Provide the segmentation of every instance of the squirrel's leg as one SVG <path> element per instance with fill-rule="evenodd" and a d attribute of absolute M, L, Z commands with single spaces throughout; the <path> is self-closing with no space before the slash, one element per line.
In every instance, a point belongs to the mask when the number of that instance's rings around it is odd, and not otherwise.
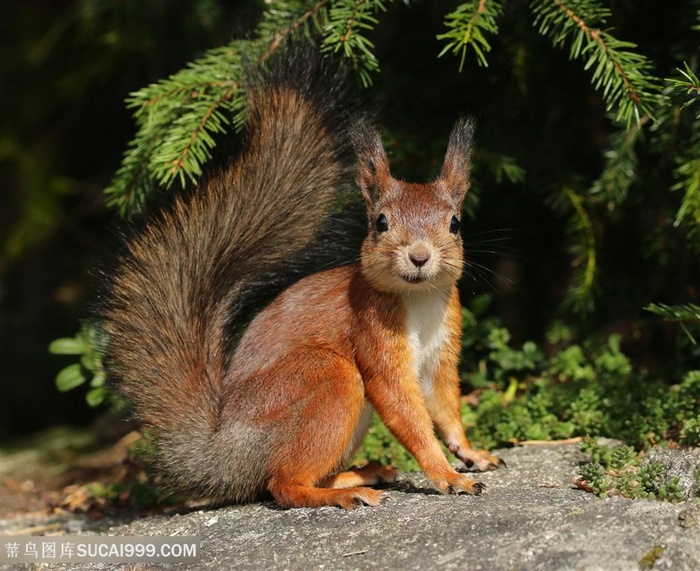
<path fill-rule="evenodd" d="M 395 482 L 399 472 L 392 466 L 371 462 L 361 467 L 354 467 L 344 472 L 331 476 L 322 482 L 320 486 L 328 488 L 350 488 L 358 486 L 369 486 Z"/>
<path fill-rule="evenodd" d="M 463 474 L 458 473 L 449 463 L 433 431 L 433 425 L 417 380 L 410 365 L 401 366 L 401 361 L 397 361 L 398 366 L 395 374 L 388 379 L 378 375 L 364 380 L 368 398 L 375 408 L 382 420 L 405 448 L 415 457 L 427 476 L 442 493 L 456 493 L 463 492 L 475 495 L 481 494 L 484 485 Z M 406 359 L 402 363 L 410 363 L 410 359 Z"/>
<path fill-rule="evenodd" d="M 354 363 L 329 350 L 318 348 L 304 348 L 294 352 L 275 368 L 278 380 L 289 386 L 304 387 L 306 392 L 289 404 L 288 410 L 274 430 L 282 436 L 271 445 L 277 452 L 268 461 L 267 471 L 270 476 L 267 487 L 279 506 L 284 508 L 334 506 L 350 509 L 360 505 L 379 505 L 387 497 L 384 493 L 370 488 L 354 486 L 346 489 L 321 487 L 345 459 L 365 401 L 361 377 Z"/>
<path fill-rule="evenodd" d="M 443 441 L 450 451 L 469 467 L 480 471 L 493 470 L 504 464 L 502 460 L 486 451 L 474 449 L 467 438 L 461 421 L 459 377 L 456 362 L 453 363 L 449 355 L 443 355 L 433 386 L 433 390 L 426 397 L 426 404 L 431 417 Z"/>

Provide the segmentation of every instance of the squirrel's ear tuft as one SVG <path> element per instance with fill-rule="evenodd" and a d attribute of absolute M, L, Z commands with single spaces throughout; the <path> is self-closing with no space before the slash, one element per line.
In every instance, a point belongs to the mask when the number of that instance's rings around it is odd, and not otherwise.
<path fill-rule="evenodd" d="M 474 127 L 474 121 L 470 118 L 460 118 L 451 132 L 441 175 L 441 179 L 445 184 L 456 207 L 460 207 L 469 186 L 470 158 L 473 143 Z"/>
<path fill-rule="evenodd" d="M 366 202 L 371 206 L 376 203 L 382 190 L 388 183 L 391 177 L 387 157 L 381 141 L 381 137 L 375 128 L 364 122 L 359 122 L 352 128 L 351 137 L 357 158 L 356 177 L 357 183 L 361 190 Z"/>

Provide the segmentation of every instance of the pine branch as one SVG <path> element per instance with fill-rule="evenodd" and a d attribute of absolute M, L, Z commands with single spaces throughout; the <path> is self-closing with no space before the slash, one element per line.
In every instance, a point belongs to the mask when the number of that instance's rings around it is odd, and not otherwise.
<path fill-rule="evenodd" d="M 675 183 L 672 187 L 672 191 L 683 191 L 683 197 L 674 221 L 674 227 L 685 226 L 688 231 L 687 236 L 691 245 L 700 253 L 700 111 L 691 118 L 686 116 L 690 135 L 682 145 L 678 145 L 679 150 L 675 158 L 675 166 L 673 173 Z M 686 62 L 683 69 L 678 69 L 681 79 L 672 78 L 667 80 L 670 84 L 671 91 L 682 101 L 676 111 L 675 119 L 679 125 L 683 118 L 682 110 L 694 103 L 700 102 L 700 80 L 690 65 Z"/>
<path fill-rule="evenodd" d="M 569 250 L 572 256 L 572 262 L 573 274 L 570 280 L 570 284 L 562 305 L 580 314 L 589 313 L 593 309 L 598 271 L 597 258 L 597 242 L 594 221 L 587 207 L 585 195 L 578 191 L 572 182 L 564 186 L 551 203 L 552 209 L 559 215 L 568 218 L 567 230 L 569 242 Z"/>
<path fill-rule="evenodd" d="M 687 326 L 688 323 L 700 324 L 700 306 L 689 303 L 687 304 L 668 305 L 666 304 L 649 304 L 644 309 L 661 316 L 666 320 L 679 323 L 693 344 L 697 343 Z"/>
<path fill-rule="evenodd" d="M 256 32 L 257 36 L 268 42 L 269 47 L 261 54 L 260 62 L 264 61 L 286 40 L 291 37 L 301 35 L 308 36 L 313 28 L 321 33 L 328 21 L 328 6 L 332 0 L 319 0 L 312 2 L 305 0 L 295 0 L 291 1 L 278 1 L 271 3 L 269 9 L 265 12 Z"/>
<path fill-rule="evenodd" d="M 122 215 L 129 215 L 140 209 L 146 196 L 159 184 L 167 186 L 177 179 L 183 185 L 201 175 L 201 165 L 207 160 L 214 145 L 213 134 L 223 132 L 228 124 L 225 115 L 242 115 L 244 107 L 241 88 L 238 79 L 242 71 L 241 45 L 236 41 L 227 46 L 211 50 L 184 69 L 166 79 L 133 93 L 128 100 L 129 107 L 134 108 L 138 129 L 137 135 L 131 143 L 122 163 L 106 193 L 110 196 L 109 204 L 116 206 Z"/>
<path fill-rule="evenodd" d="M 683 79 L 677 79 L 671 78 L 667 80 L 672 86 L 674 92 L 681 95 L 690 96 L 687 100 L 681 107 L 682 109 L 700 101 L 700 79 L 690 67 L 687 62 L 684 62 L 684 69 L 677 70 L 681 75 Z M 695 117 L 700 120 L 700 109 Z"/>
<path fill-rule="evenodd" d="M 475 53 L 479 65 L 488 66 L 485 53 L 490 51 L 491 47 L 487 39 L 488 34 L 498 34 L 497 18 L 503 13 L 503 7 L 499 2 L 492 0 L 472 0 L 458 6 L 456 10 L 448 14 L 445 19 L 445 26 L 448 31 L 436 37 L 440 40 L 446 40 L 446 45 L 440 53 L 439 58 L 450 51 L 455 55 L 460 54 L 459 72 L 463 69 L 468 46 L 471 46 Z"/>
<path fill-rule="evenodd" d="M 374 44 L 365 36 L 366 32 L 372 30 L 378 23 L 375 13 L 386 11 L 386 0 L 336 0 L 328 13 L 328 21 L 325 27 L 322 48 L 323 52 L 337 52 L 342 50 L 344 56 L 350 60 L 362 83 L 366 87 L 372 83 L 371 74 L 379 70 L 379 63 L 373 52 Z"/>
<path fill-rule="evenodd" d="M 245 120 L 245 92 L 241 83 L 244 66 L 261 64 L 289 37 L 301 34 L 308 34 L 311 26 L 322 28 L 327 17 L 326 8 L 330 0 L 298 1 L 276 2 L 266 13 L 258 29 L 261 39 L 233 41 L 226 46 L 208 51 L 204 56 L 170 77 L 133 93 L 128 100 L 129 107 L 133 108 L 138 130 L 107 192 L 110 204 L 117 207 L 122 215 L 127 216 L 140 209 L 147 195 L 158 185 L 168 187 L 176 180 L 182 186 L 196 182 L 215 145 L 215 136 L 227 132 L 232 126 L 238 128 Z"/>
<path fill-rule="evenodd" d="M 643 127 L 649 121 L 648 117 L 643 117 L 640 122 L 633 125 L 628 129 L 621 128 L 611 138 L 610 148 L 604 153 L 605 165 L 601 174 L 594 182 L 590 190 L 590 194 L 597 199 L 607 202 L 609 207 L 614 207 L 620 205 L 628 195 L 629 189 L 637 178 L 638 161 L 635 147 L 643 133 Z"/>
<path fill-rule="evenodd" d="M 596 239 L 592 220 L 583 203 L 583 198 L 572 189 L 568 188 L 564 191 L 575 212 L 571 231 L 583 236 L 583 242 L 580 246 L 577 242 L 571 247 L 575 257 L 572 263 L 573 267 L 579 269 L 574 277 L 565 303 L 570 303 L 577 312 L 583 313 L 592 309 L 595 280 L 597 272 L 597 262 Z"/>
<path fill-rule="evenodd" d="M 593 69 L 592 83 L 595 89 L 601 91 L 608 111 L 614 111 L 616 121 L 622 121 L 629 127 L 633 118 L 639 123 L 641 115 L 651 115 L 654 106 L 660 98 L 657 79 L 651 74 L 651 65 L 643 55 L 634 52 L 636 44 L 619 40 L 606 31 L 595 26 L 606 21 L 611 12 L 596 0 L 533 0 L 531 5 L 535 15 L 535 23 L 540 33 L 550 38 L 555 46 L 560 47 L 570 41 L 569 59 L 585 59 L 585 70 Z"/>
<path fill-rule="evenodd" d="M 234 96 L 240 87 L 236 85 L 211 99 L 207 98 L 197 105 L 190 106 L 188 114 L 184 114 L 175 121 L 168 137 L 163 141 L 153 159 L 156 164 L 168 166 L 160 172 L 159 183 L 167 187 L 177 177 L 182 187 L 186 186 L 188 182 L 195 182 L 202 173 L 202 165 L 211 158 L 211 150 L 216 145 L 212 135 L 225 133 L 228 121 L 224 111 L 235 112 L 235 107 L 232 102 Z M 242 96 L 237 100 L 240 103 Z"/>
<path fill-rule="evenodd" d="M 696 130 L 690 141 L 687 149 L 676 158 L 677 165 L 674 171 L 674 178 L 678 181 L 671 190 L 684 192 L 683 198 L 674 222 L 674 226 L 689 225 L 691 232 L 689 238 L 694 239 L 696 248 L 700 251 L 700 204 L 700 133 Z M 699 122 L 696 118 L 696 129 L 700 127 Z"/>
<path fill-rule="evenodd" d="M 120 167 L 115 174 L 111 184 L 105 190 L 108 206 L 117 208 L 121 217 L 126 218 L 142 211 L 146 198 L 155 188 L 154 178 L 149 174 L 151 157 L 155 149 L 160 142 L 165 125 L 153 126 L 147 130 L 141 130 L 130 144 L 125 154 Z"/>
<path fill-rule="evenodd" d="M 689 303 L 687 304 L 677 304 L 673 305 L 661 304 L 650 304 L 644 308 L 646 310 L 661 316 L 670 321 L 684 321 L 700 323 L 700 306 Z"/>

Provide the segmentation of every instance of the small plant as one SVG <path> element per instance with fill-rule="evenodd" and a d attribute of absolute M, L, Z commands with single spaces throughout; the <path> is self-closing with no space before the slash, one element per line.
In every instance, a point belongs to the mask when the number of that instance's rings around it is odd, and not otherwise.
<path fill-rule="evenodd" d="M 86 402 L 93 407 L 98 406 L 104 402 L 109 394 L 105 386 L 106 375 L 102 363 L 102 354 L 103 336 L 97 328 L 84 323 L 79 332 L 73 338 L 60 338 L 53 341 L 49 346 L 49 353 L 60 355 L 72 355 L 79 356 L 79 362 L 67 366 L 58 373 L 55 382 L 57 389 L 61 392 L 66 392 L 88 383 L 90 388 L 86 394 Z"/>
<path fill-rule="evenodd" d="M 655 546 L 648 552 L 639 560 L 639 566 L 642 571 L 646 571 L 654 569 L 655 565 L 658 560 L 663 554 L 665 550 L 665 546 Z"/>
<path fill-rule="evenodd" d="M 694 480 L 688 488 L 681 482 L 681 476 L 672 475 L 670 470 L 660 461 L 645 458 L 628 446 L 612 447 L 600 444 L 594 439 L 589 437 L 583 440 L 581 447 L 583 451 L 591 455 L 592 461 L 579 467 L 579 476 L 573 481 L 577 486 L 600 497 L 605 497 L 617 495 L 633 499 L 645 499 L 676 502 L 682 501 L 693 493 L 700 497 L 700 488 L 697 481 L 697 474 L 700 467 L 695 467 Z"/>
<path fill-rule="evenodd" d="M 518 348 L 511 345 L 509 332 L 494 318 L 479 318 L 488 308 L 488 301 L 481 298 L 465 309 L 462 369 L 463 379 L 475 392 L 469 400 L 478 402 L 476 408 L 464 411 L 464 421 L 472 427 L 471 437 L 482 447 L 494 447 L 525 440 L 550 440 L 589 435 L 615 437 L 637 448 L 647 448 L 656 444 L 672 442 L 693 446 L 700 443 L 700 371 L 687 371 L 675 386 L 664 379 L 638 373 L 622 350 L 620 336 L 612 335 L 604 342 L 593 339 L 577 345 L 565 326 L 556 323 L 546 337 L 554 347 L 563 347 L 550 355 L 530 341 Z"/>

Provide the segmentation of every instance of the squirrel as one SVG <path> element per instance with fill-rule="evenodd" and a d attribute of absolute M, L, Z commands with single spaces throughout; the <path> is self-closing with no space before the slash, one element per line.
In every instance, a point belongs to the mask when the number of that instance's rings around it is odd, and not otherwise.
<path fill-rule="evenodd" d="M 452 468 L 435 435 L 435 428 L 449 450 L 468 466 L 487 471 L 502 464 L 499 458 L 471 447 L 461 423 L 458 366 L 461 329 L 461 308 L 456 284 L 463 268 L 463 245 L 460 233 L 461 205 L 468 188 L 473 122 L 459 119 L 451 134 L 441 174 L 433 183 L 415 184 L 393 179 L 379 133 L 366 121 L 357 120 L 347 91 L 327 65 L 304 54 L 283 54 L 264 72 L 250 73 L 245 136 L 237 156 L 169 205 L 146 218 L 142 228 L 127 240 L 109 282 L 103 318 L 108 339 L 104 361 L 117 390 L 131 402 L 136 418 L 154 435 L 159 462 L 174 490 L 220 502 L 249 502 L 269 494 L 281 508 L 332 506 L 380 505 L 388 495 L 372 486 L 396 480 L 395 468 L 374 463 L 343 471 L 367 430 L 374 410 L 441 493 L 480 494 L 485 485 Z M 267 281 L 294 274 L 294 261 L 310 253 L 324 227 L 333 226 L 339 198 L 355 181 L 366 204 L 368 227 L 358 261 L 307 275 L 286 288 L 245 325 L 239 319 Z"/>

